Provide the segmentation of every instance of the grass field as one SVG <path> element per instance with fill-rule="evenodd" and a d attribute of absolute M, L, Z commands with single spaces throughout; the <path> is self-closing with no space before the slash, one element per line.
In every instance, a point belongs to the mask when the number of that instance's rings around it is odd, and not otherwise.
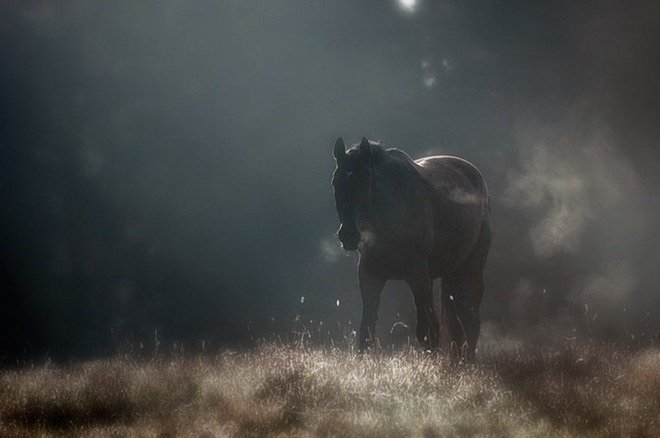
<path fill-rule="evenodd" d="M 52 435 L 137 436 L 243 436 L 248 435 L 353 436 L 660 436 L 660 349 L 633 351 L 605 346 L 584 345 L 542 349 L 521 348 L 504 352 L 484 352 L 475 365 L 451 364 L 444 359 L 411 349 L 396 353 L 374 353 L 361 356 L 342 350 L 283 347 L 272 344 L 247 352 L 222 352 L 213 357 L 158 357 L 151 360 L 121 358 L 92 361 L 64 367 L 45 365 L 24 369 L 3 371 L 0 380 L 0 436 Z"/>

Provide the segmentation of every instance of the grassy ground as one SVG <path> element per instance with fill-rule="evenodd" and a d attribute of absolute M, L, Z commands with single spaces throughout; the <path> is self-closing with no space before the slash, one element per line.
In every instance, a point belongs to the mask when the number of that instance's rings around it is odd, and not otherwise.
<path fill-rule="evenodd" d="M 660 349 L 631 352 L 611 348 L 588 346 L 484 353 L 476 365 L 452 365 L 443 359 L 412 350 L 399 353 L 378 353 L 359 356 L 346 351 L 268 346 L 250 352 L 240 353 L 224 352 L 212 358 L 160 358 L 149 361 L 120 358 L 88 362 L 63 368 L 51 365 L 2 372 L 0 379 L 0 436 L 50 435 L 191 436 L 297 435 L 302 436 L 582 436 L 586 435 L 660 436 Z"/>

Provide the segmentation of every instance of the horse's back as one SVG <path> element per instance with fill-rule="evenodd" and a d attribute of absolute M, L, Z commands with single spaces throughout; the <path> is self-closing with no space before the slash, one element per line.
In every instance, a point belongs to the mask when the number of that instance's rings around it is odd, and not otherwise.
<path fill-rule="evenodd" d="M 460 187 L 465 190 L 473 191 L 487 197 L 488 193 L 484 179 L 482 175 L 476 166 L 467 160 L 459 157 L 446 155 L 432 156 L 425 157 L 415 160 L 424 178 L 438 188 L 444 190 Z"/>

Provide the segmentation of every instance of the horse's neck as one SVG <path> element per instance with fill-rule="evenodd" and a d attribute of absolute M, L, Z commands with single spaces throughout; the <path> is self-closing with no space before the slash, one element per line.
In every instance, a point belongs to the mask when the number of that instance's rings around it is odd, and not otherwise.
<path fill-rule="evenodd" d="M 405 233 L 410 233 L 410 227 L 424 226 L 424 221 L 429 220 L 428 211 L 428 192 L 420 175 L 410 173 L 409 169 L 399 170 L 400 174 L 396 175 L 397 169 L 394 167 L 385 172 L 374 172 L 370 191 L 367 203 L 367 210 L 366 221 L 370 227 L 376 231 L 386 229 L 388 233 L 400 229 Z"/>

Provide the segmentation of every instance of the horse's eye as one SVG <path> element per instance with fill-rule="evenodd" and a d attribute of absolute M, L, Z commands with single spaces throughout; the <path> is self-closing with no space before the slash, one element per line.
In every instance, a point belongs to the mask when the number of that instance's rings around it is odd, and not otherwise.
<path fill-rule="evenodd" d="M 350 181 L 354 180 L 355 174 L 355 172 L 351 172 L 353 171 L 347 173 L 347 179 Z"/>

